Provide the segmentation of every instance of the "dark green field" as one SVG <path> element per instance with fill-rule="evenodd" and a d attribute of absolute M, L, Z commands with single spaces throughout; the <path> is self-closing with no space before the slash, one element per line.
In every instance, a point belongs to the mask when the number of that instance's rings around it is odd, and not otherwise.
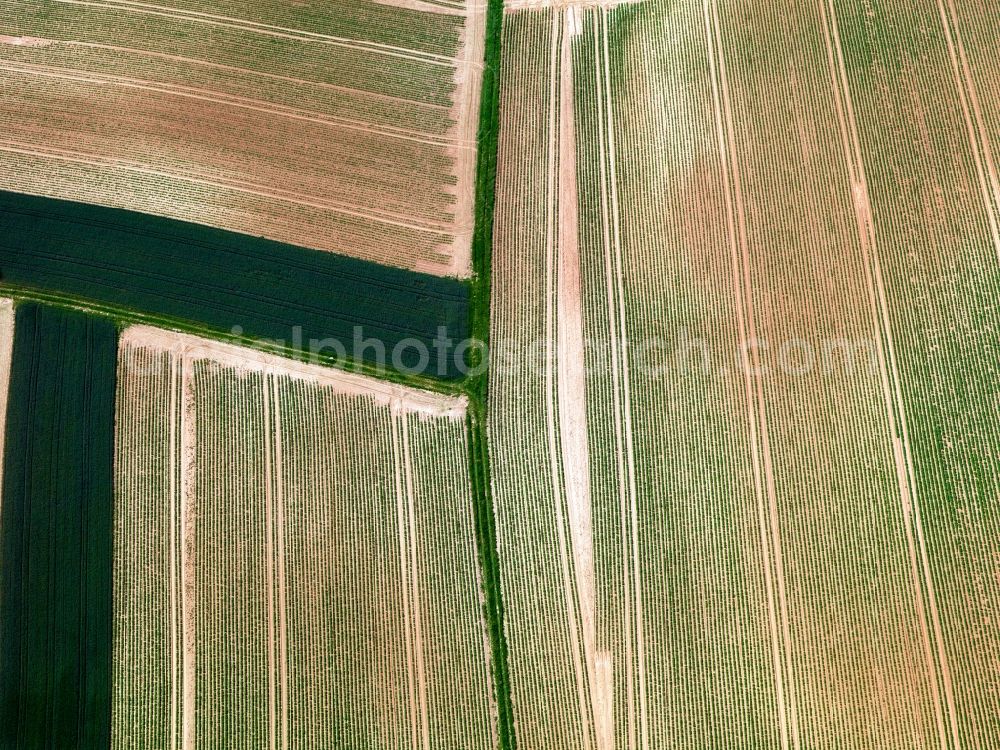
<path fill-rule="evenodd" d="M 108 320 L 32 304 L 17 307 L 6 438 L 2 513 L 0 517 L 0 572 L 0 747 L 108 747 L 110 742 L 110 715 L 113 426 L 117 341 L 116 327 Z"/>
<path fill-rule="evenodd" d="M 392 352 L 404 340 L 421 343 L 431 355 L 431 369 L 419 373 L 431 377 L 456 378 L 460 371 L 451 355 L 440 370 L 432 343 L 442 326 L 456 343 L 469 334 L 469 285 L 455 280 L 401 270 L 328 253 L 283 244 L 259 238 L 133 212 L 0 191 L 0 276 L 5 287 L 38 291 L 139 312 L 182 323 L 188 321 L 216 332 L 278 341 L 309 355 L 310 342 L 337 339 L 351 355 L 377 364 L 380 357 L 375 347 L 355 353 L 356 326 L 361 338 L 383 341 L 386 365 L 393 369 Z M 405 369 L 421 369 L 416 346 L 400 347 L 398 363 Z M 328 344 L 322 352 L 335 357 L 338 351 Z"/>

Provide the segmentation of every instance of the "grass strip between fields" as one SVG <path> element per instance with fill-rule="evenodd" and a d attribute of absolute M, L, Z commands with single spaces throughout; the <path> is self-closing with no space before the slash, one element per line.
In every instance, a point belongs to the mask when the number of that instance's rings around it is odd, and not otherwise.
<path fill-rule="evenodd" d="M 485 613 L 493 656 L 493 676 L 496 693 L 500 750 L 515 750 L 516 740 L 509 672 L 508 650 L 504 628 L 504 610 L 500 580 L 500 562 L 497 544 L 495 514 L 491 488 L 486 407 L 488 391 L 488 368 L 481 367 L 480 352 L 471 349 L 470 372 L 483 371 L 468 378 L 464 385 L 469 399 L 468 424 L 471 480 L 474 495 L 478 552 L 485 597 Z M 475 223 L 472 248 L 473 274 L 471 285 L 470 325 L 472 337 L 488 347 L 490 335 L 491 266 L 500 116 L 501 46 L 503 15 L 503 0 L 488 0 L 485 57 L 478 137 L 478 159 L 476 185 Z"/>
<path fill-rule="evenodd" d="M 74 311 L 28 303 L 17 306 L 7 421 L 2 511 L 0 520 L 0 747 L 109 747 L 111 714 L 113 453 L 117 331 L 112 321 Z"/>

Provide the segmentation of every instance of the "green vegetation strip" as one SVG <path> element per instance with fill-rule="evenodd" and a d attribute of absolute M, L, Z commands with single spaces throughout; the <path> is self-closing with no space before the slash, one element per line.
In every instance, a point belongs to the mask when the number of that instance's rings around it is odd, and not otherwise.
<path fill-rule="evenodd" d="M 322 344 L 327 353 L 342 345 L 349 360 L 356 358 L 404 372 L 421 370 L 425 376 L 457 379 L 461 369 L 453 356 L 445 356 L 439 369 L 434 341 L 441 331 L 455 343 L 468 338 L 470 288 L 460 281 L 421 274 L 218 229 L 123 210 L 0 191 L 0 281 L 4 286 L 50 293 L 176 320 L 185 320 L 224 335 L 236 330 L 238 335 L 284 342 L 285 346 L 307 351 Z M 431 356 L 429 366 L 421 368 L 421 351 Z"/>
<path fill-rule="evenodd" d="M 117 330 L 111 321 L 57 308 L 22 303 L 17 309 L 6 438 L 0 544 L 0 747 L 108 747 L 110 743 L 110 685 L 112 617 L 112 477 Z"/>
<path fill-rule="evenodd" d="M 469 400 L 468 425 L 470 460 L 475 507 L 478 551 L 485 593 L 485 611 L 493 657 L 493 674 L 497 700 L 499 743 L 501 750 L 515 750 L 516 741 L 509 675 L 508 649 L 504 631 L 504 611 L 500 581 L 500 565 L 496 537 L 496 525 L 490 478 L 490 470 L 485 407 L 488 388 L 488 371 L 480 357 L 483 351 L 473 349 L 468 363 L 473 373 L 466 383 Z M 472 252 L 474 272 L 471 293 L 470 325 L 473 338 L 488 346 L 490 329 L 490 281 L 500 114 L 501 35 L 503 19 L 503 0 L 489 0 L 486 31 L 486 51 L 478 136 L 478 160 L 476 190 L 476 210 Z"/>

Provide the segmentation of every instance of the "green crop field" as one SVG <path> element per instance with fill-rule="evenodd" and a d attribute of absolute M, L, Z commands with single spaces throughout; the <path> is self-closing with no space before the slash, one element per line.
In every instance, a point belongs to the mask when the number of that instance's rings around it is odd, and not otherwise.
<path fill-rule="evenodd" d="M 319 354 L 344 359 L 331 340 L 341 343 L 349 360 L 355 352 L 355 326 L 361 338 L 380 342 L 358 354 L 371 361 L 382 359 L 386 369 L 393 369 L 392 352 L 398 348 L 398 364 L 415 369 L 421 359 L 417 347 L 404 344 L 408 339 L 434 354 L 433 342 L 441 327 L 455 343 L 467 337 L 469 289 L 464 283 L 224 231 L 133 212 L 45 198 L 0 192 L 0 284 L 157 316 L 176 325 L 192 323 L 224 336 L 236 330 L 243 336 L 282 342 L 285 349 L 299 349 L 298 356 L 309 356 L 312 342 L 326 342 Z M 453 349 L 439 370 L 436 358 L 423 374 L 448 378 L 459 374 Z"/>
<path fill-rule="evenodd" d="M 518 10 L 505 16 L 498 196 L 493 273 L 492 348 L 521 355 L 492 371 L 489 428 L 516 736 L 520 748 L 880 747 L 989 748 L 1000 736 L 997 652 L 1000 603 L 998 503 L 997 332 L 1000 328 L 995 152 L 998 146 L 996 82 L 986 5 L 914 0 L 899 2 L 652 2 L 617 7 Z"/>
<path fill-rule="evenodd" d="M 110 739 L 111 642 L 112 632 L 112 490 L 113 426 L 117 333 L 113 323 L 79 314 L 24 303 L 17 308 L 6 425 L 0 556 L 0 744 L 4 747 L 107 747 Z"/>

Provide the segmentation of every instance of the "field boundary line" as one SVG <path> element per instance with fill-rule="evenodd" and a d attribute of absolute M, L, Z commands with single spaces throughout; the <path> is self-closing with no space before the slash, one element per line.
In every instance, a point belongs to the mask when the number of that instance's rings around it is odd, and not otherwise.
<path fill-rule="evenodd" d="M 488 425 L 489 371 L 485 367 L 463 383 L 469 402 L 466 420 L 476 528 L 477 556 L 482 576 L 484 601 L 482 606 L 492 653 L 492 674 L 496 703 L 496 724 L 500 750 L 517 750 L 516 728 L 510 680 L 510 669 L 497 534 L 496 514 L 491 475 Z M 491 289 L 497 166 L 499 145 L 500 98 L 504 15 L 503 0 L 488 0 L 486 7 L 486 28 L 484 42 L 484 62 L 480 98 L 473 237 L 470 317 L 472 336 L 488 345 L 491 333 Z M 467 362 L 474 368 L 483 364 L 481 353 L 472 351 Z"/>
<path fill-rule="evenodd" d="M 342 395 L 365 395 L 381 405 L 390 405 L 395 402 L 408 413 L 421 413 L 458 420 L 463 417 L 468 401 L 467 397 L 433 393 L 375 378 L 334 368 L 296 362 L 276 354 L 257 351 L 184 332 L 172 331 L 145 325 L 134 325 L 126 328 L 121 335 L 126 342 L 183 356 L 189 361 L 208 361 L 234 368 L 241 372 L 268 375 L 278 374 L 288 379 L 318 384 Z"/>
<path fill-rule="evenodd" d="M 876 335 L 880 375 L 901 504 L 901 519 L 907 539 L 915 597 L 915 604 L 923 638 L 926 665 L 932 682 L 934 708 L 941 747 L 947 746 L 941 694 L 943 688 L 955 750 L 960 748 L 949 666 L 944 649 L 931 573 L 922 531 L 919 499 L 906 421 L 905 405 L 896 358 L 891 322 L 881 268 L 877 236 L 857 124 L 833 0 L 821 0 L 820 9 L 845 158 L 848 168 L 869 298 L 870 314 Z M 925 586 L 939 661 L 935 662 L 924 603 Z M 917 542 L 923 566 L 923 587 L 920 581 L 911 519 L 915 521 Z"/>
<path fill-rule="evenodd" d="M 489 371 L 485 368 L 462 384 L 469 400 L 466 422 L 469 461 L 473 493 L 477 556 L 483 583 L 483 609 L 492 656 L 491 673 L 495 695 L 496 724 L 499 750 L 517 750 L 516 723 L 513 707 L 506 625 L 491 473 L 487 407 L 489 391 Z M 472 336 L 486 344 L 490 342 L 492 257 L 499 136 L 503 17 L 503 0 L 488 0 L 484 44 L 485 63 L 481 83 L 475 192 L 475 208 L 472 250 L 471 304 L 469 309 Z M 472 352 L 467 362 L 474 368 L 483 364 L 478 352 Z"/>
<path fill-rule="evenodd" d="M 204 340 L 207 344 L 215 343 L 244 350 L 260 355 L 269 355 L 282 363 L 282 367 L 315 367 L 333 377 L 360 377 L 389 386 L 395 385 L 430 396 L 450 397 L 467 403 L 469 397 L 463 383 L 404 373 L 396 370 L 380 371 L 365 361 L 352 359 L 346 363 L 328 355 L 319 355 L 308 360 L 302 352 L 292 347 L 282 346 L 255 337 L 239 336 L 182 319 L 166 316 L 143 313 L 130 308 L 99 303 L 72 295 L 52 293 L 27 287 L 0 282 L 0 292 L 18 301 L 38 302 L 57 307 L 77 310 L 113 320 L 122 328 L 133 326 L 144 326 L 156 328 L 173 335 L 185 335 Z"/>

